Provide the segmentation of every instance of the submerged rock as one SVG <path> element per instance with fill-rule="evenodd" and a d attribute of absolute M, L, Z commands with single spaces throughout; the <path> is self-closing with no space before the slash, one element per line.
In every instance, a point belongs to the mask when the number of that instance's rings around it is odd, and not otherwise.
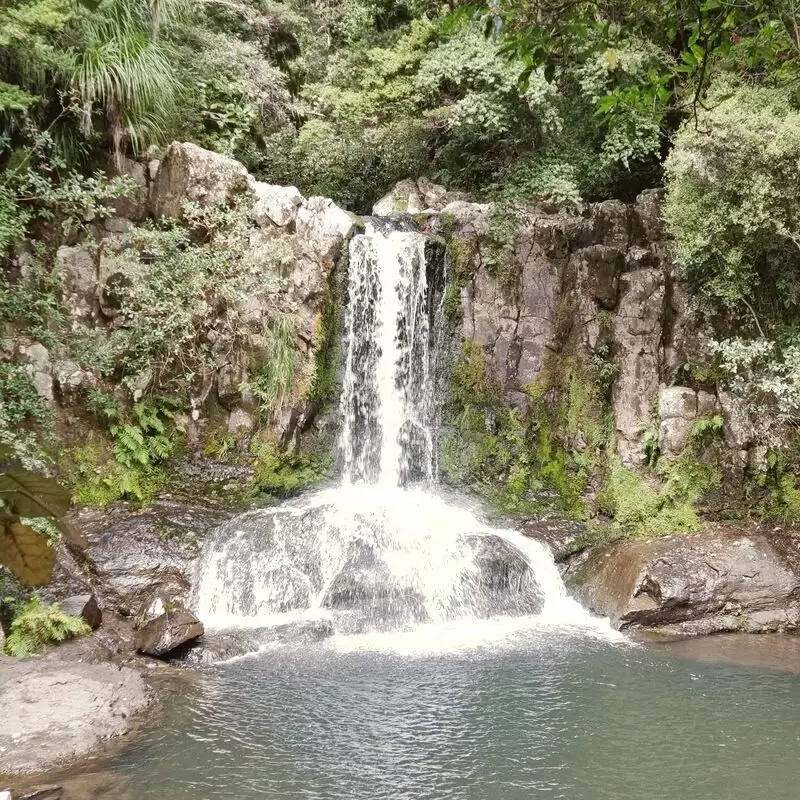
<path fill-rule="evenodd" d="M 661 539 L 622 541 L 591 551 L 568 570 L 567 581 L 577 599 L 596 612 L 609 617 L 617 629 L 645 627 L 692 635 L 732 631 L 761 632 L 800 630 L 800 533 L 775 533 L 747 534 L 727 531 L 672 536 Z"/>
<path fill-rule="evenodd" d="M 324 639 L 333 634 L 333 624 L 327 619 L 303 620 L 276 626 L 257 628 L 240 628 L 236 629 L 207 631 L 199 638 L 183 647 L 177 649 L 170 654 L 170 660 L 183 665 L 194 666 L 207 665 L 256 652 L 265 645 L 273 643 L 312 643 Z"/>
<path fill-rule="evenodd" d="M 147 655 L 162 657 L 179 647 L 201 636 L 204 631 L 203 624 L 191 613 L 185 611 L 165 612 L 149 622 L 137 633 L 135 642 L 137 651 Z"/>

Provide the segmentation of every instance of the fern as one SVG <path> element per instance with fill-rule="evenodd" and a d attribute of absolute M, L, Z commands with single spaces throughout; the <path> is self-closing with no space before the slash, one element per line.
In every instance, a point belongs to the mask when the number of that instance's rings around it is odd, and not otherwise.
<path fill-rule="evenodd" d="M 11 623 L 10 632 L 4 643 L 4 649 L 7 654 L 16 657 L 26 657 L 36 655 L 50 642 L 61 642 L 67 639 L 87 634 L 92 630 L 81 617 L 64 614 L 56 605 L 41 605 L 38 599 L 34 597 L 22 606 Z"/>

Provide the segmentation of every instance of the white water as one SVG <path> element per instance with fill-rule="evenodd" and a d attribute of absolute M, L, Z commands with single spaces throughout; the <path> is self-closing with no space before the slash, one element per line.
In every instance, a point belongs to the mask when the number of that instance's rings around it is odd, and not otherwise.
<path fill-rule="evenodd" d="M 610 634 L 610 628 L 569 599 L 549 548 L 514 531 L 490 528 L 465 504 L 448 502 L 435 492 L 437 321 L 441 320 L 440 300 L 430 295 L 422 234 L 369 230 L 351 241 L 346 329 L 347 353 L 341 401 L 342 431 L 339 445 L 343 467 L 342 486 L 276 507 L 247 513 L 222 528 L 202 559 L 196 610 L 207 627 L 260 626 L 317 616 L 331 619 L 336 633 L 346 634 L 347 647 L 462 647 L 471 640 L 510 636 L 522 626 L 574 626 Z"/>

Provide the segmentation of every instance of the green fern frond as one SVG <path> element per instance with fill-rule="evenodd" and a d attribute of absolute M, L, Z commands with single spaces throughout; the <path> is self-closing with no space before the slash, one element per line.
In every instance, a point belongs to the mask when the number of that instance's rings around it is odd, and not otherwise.
<path fill-rule="evenodd" d="M 39 599 L 34 597 L 21 607 L 11 624 L 10 632 L 4 643 L 4 649 L 7 654 L 16 657 L 27 657 L 38 654 L 48 643 L 61 641 L 90 633 L 91 628 L 81 617 L 64 614 L 56 605 L 41 605 Z"/>

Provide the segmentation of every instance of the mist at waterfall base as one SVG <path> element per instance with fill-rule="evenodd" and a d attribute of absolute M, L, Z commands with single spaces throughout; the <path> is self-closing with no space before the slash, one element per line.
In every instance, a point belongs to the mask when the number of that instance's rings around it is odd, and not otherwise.
<path fill-rule="evenodd" d="M 260 651 L 196 673 L 165 700 L 159 714 L 110 767 L 123 784 L 113 794 L 115 800 L 511 800 L 547 797 L 556 800 L 795 800 L 800 782 L 797 676 L 753 668 L 701 665 L 637 647 L 569 599 L 548 549 L 513 532 L 493 529 L 463 502 L 435 493 L 439 303 L 422 236 L 374 231 L 352 241 L 345 374 L 342 400 L 344 485 L 275 508 L 250 512 L 223 526 L 203 557 L 196 607 L 207 628 L 324 620 L 334 634 L 316 642 L 300 641 L 265 644 Z"/>

